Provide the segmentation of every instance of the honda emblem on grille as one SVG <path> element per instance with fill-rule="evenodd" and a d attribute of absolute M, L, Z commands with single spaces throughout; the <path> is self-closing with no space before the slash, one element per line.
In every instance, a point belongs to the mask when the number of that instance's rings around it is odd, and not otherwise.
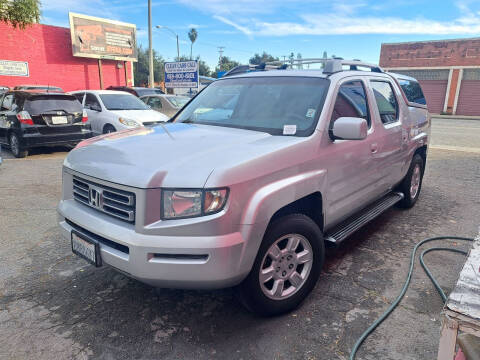
<path fill-rule="evenodd" d="M 102 193 L 98 190 L 94 188 L 90 188 L 89 191 L 89 202 L 90 206 L 98 208 L 100 208 L 101 194 Z"/>

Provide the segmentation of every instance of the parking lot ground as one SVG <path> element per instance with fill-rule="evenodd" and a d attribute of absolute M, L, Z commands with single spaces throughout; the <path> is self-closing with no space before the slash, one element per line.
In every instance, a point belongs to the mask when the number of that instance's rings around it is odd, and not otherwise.
<path fill-rule="evenodd" d="M 407 272 L 410 252 L 415 243 L 423 238 L 448 234 L 473 237 L 480 231 L 480 123 L 447 122 L 443 119 L 433 121 L 432 148 L 429 152 L 422 193 L 417 205 L 409 210 L 391 209 L 354 235 L 338 249 L 329 251 L 325 268 L 315 289 L 299 309 L 287 315 L 269 319 L 255 317 L 242 308 L 231 289 L 216 291 L 188 291 L 153 288 L 130 279 L 107 267 L 95 268 L 71 254 L 70 244 L 61 239 L 56 220 L 56 206 L 60 196 L 61 168 L 66 152 L 40 153 L 26 159 L 10 159 L 6 150 L 2 155 L 6 158 L 0 169 L 0 359 L 318 359 L 346 359 L 355 341 L 368 325 L 381 314 L 400 291 Z M 358 355 L 358 359 L 387 359 L 418 360 L 435 359 L 440 329 L 441 299 L 417 263 L 411 286 L 400 306 L 365 343 Z M 427 262 L 447 293 L 453 288 L 463 263 L 462 256 L 449 253 L 427 254 Z M 466 244 L 456 243 L 457 248 L 466 248 Z"/>

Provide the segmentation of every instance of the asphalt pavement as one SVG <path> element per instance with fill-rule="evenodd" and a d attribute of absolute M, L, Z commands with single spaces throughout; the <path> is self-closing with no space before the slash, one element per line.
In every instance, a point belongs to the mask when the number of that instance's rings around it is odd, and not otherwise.
<path fill-rule="evenodd" d="M 67 148 L 39 149 L 26 159 L 13 159 L 7 149 L 1 153 L 5 161 L 0 167 L 0 359 L 321 359 L 346 359 L 355 341 L 365 328 L 383 312 L 400 291 L 407 273 L 410 251 L 416 242 L 427 237 L 444 235 L 475 236 L 480 232 L 480 121 L 435 119 L 432 128 L 432 140 L 421 196 L 415 207 L 409 210 L 391 209 L 355 234 L 338 249 L 329 251 L 325 268 L 315 289 L 299 309 L 287 315 L 266 319 L 253 316 L 240 305 L 231 289 L 216 291 L 188 291 L 153 288 L 130 279 L 107 267 L 95 268 L 71 254 L 70 244 L 61 237 L 56 222 L 56 206 L 61 194 L 61 167 Z M 430 360 L 436 357 L 440 328 L 441 299 L 417 263 L 412 284 L 400 306 L 364 344 L 357 359 L 375 359 Z M 427 256 L 427 262 L 447 293 L 453 288 L 463 263 L 462 255 L 443 253 Z M 464 244 L 456 243 L 457 248 L 467 248 Z"/>

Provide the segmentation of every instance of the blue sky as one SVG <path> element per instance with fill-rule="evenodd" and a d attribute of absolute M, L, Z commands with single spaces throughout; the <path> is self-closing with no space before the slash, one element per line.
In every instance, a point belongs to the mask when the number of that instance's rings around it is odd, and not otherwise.
<path fill-rule="evenodd" d="M 376 1 L 366 0 L 283 0 L 152 0 L 152 10 L 153 24 L 168 26 L 179 35 L 181 54 L 190 55 L 190 45 L 187 34 L 189 28 L 195 27 L 199 35 L 193 50 L 194 56 L 199 55 L 213 68 L 218 60 L 218 46 L 225 46 L 224 55 L 245 64 L 254 53 L 265 51 L 279 57 L 293 53 L 301 53 L 303 57 L 321 57 L 325 50 L 328 54 L 378 63 L 381 43 L 471 37 L 480 36 L 480 0 L 445 1 L 421 0 Z M 113 19 L 136 24 L 138 29 L 138 43 L 148 46 L 147 27 L 147 0 L 130 1 L 119 0 L 42 0 L 42 23 L 68 27 L 68 11 Z M 153 42 L 155 50 L 167 60 L 172 60 L 176 55 L 176 44 L 174 36 L 166 30 L 153 29 Z"/>

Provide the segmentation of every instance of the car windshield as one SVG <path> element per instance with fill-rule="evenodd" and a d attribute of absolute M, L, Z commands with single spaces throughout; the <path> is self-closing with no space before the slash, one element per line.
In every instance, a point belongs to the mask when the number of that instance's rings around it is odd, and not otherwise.
<path fill-rule="evenodd" d="M 105 107 L 109 110 L 147 110 L 150 108 L 146 104 L 133 95 L 126 93 L 124 94 L 101 94 L 99 95 Z"/>
<path fill-rule="evenodd" d="M 179 114 L 175 120 L 177 122 L 194 123 L 247 129 L 261 131 L 276 135 L 308 136 L 312 134 L 323 106 L 325 95 L 329 85 L 329 79 L 310 77 L 249 77 L 244 78 L 231 78 L 214 82 L 193 99 Z"/>
<path fill-rule="evenodd" d="M 174 107 L 179 108 L 183 107 L 190 99 L 189 97 L 177 96 L 169 96 L 171 97 L 167 97 L 167 99 Z"/>
<path fill-rule="evenodd" d="M 70 95 L 37 95 L 39 96 L 34 96 L 27 99 L 24 104 L 24 110 L 28 112 L 32 115 L 36 115 L 50 112 L 55 111 L 64 111 L 67 113 L 81 113 L 83 110 L 82 106 L 78 100 L 74 96 Z"/>

